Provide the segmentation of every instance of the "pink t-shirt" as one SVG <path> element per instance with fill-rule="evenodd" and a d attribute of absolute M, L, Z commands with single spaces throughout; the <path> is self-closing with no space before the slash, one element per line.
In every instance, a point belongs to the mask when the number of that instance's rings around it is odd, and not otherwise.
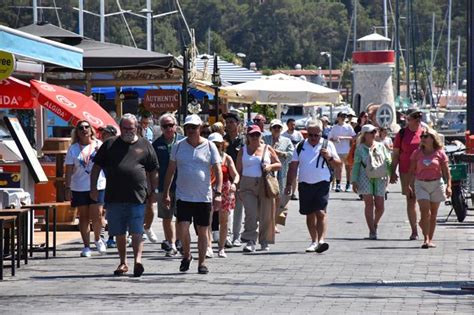
<path fill-rule="evenodd" d="M 448 158 L 443 149 L 437 150 L 432 153 L 428 155 L 424 154 L 421 149 L 416 149 L 418 150 L 414 151 L 411 157 L 411 160 L 416 160 L 416 165 L 415 178 L 421 180 L 431 180 L 438 179 L 442 177 L 442 165 L 448 162 Z"/>
<path fill-rule="evenodd" d="M 399 164 L 399 173 L 408 173 L 410 165 L 410 158 L 413 152 L 418 149 L 421 142 L 421 136 L 424 130 L 421 126 L 419 129 L 414 132 L 409 129 L 410 128 L 405 128 L 403 138 L 401 144 L 400 133 L 397 133 L 394 143 L 394 148 L 400 149 Z"/>

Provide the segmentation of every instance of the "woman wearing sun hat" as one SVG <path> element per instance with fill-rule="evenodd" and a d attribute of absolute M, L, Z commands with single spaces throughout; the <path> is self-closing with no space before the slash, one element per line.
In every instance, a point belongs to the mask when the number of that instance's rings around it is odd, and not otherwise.
<path fill-rule="evenodd" d="M 354 163 L 352 170 L 352 181 L 354 192 L 362 196 L 365 204 L 365 216 L 369 231 L 369 239 L 373 240 L 377 239 L 377 228 L 380 220 L 384 212 L 384 200 L 388 176 L 390 172 L 391 158 L 390 154 L 386 148 L 382 143 L 375 141 L 377 130 L 375 126 L 367 124 L 362 126 L 358 144 L 355 152 Z M 378 161 L 378 165 L 382 165 L 382 170 L 379 175 L 369 172 L 375 164 L 372 160 Z"/>

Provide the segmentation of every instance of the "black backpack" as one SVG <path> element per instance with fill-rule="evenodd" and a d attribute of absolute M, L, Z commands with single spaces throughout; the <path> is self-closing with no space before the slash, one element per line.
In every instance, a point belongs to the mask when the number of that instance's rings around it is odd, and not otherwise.
<path fill-rule="evenodd" d="M 323 162 L 322 160 L 321 168 L 324 168 L 324 165 L 326 165 L 330 172 L 330 182 L 332 182 L 334 174 L 334 170 L 333 169 L 324 157 L 323 158 Z M 297 144 L 296 149 L 297 155 L 299 156 L 302 150 L 304 150 L 303 146 L 305 141 L 304 139 Z M 321 149 L 327 149 L 329 141 L 327 139 L 323 139 L 323 141 Z M 321 156 L 321 154 L 319 154 L 316 161 L 316 168 L 318 168 Z"/>

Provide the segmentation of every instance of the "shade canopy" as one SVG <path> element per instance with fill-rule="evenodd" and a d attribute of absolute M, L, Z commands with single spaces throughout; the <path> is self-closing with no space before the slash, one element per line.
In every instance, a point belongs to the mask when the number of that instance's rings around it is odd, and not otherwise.
<path fill-rule="evenodd" d="M 18 29 L 21 31 L 68 45 L 74 47 L 84 50 L 83 63 L 84 71 L 105 71 L 135 69 L 152 69 L 159 68 L 163 69 L 178 68 L 182 67 L 181 63 L 173 56 L 117 44 L 99 42 L 91 39 L 85 38 L 77 34 L 50 24 L 39 23 L 26 26 Z M 65 70 L 53 65 L 47 65 L 47 69 L 51 71 Z"/>
<path fill-rule="evenodd" d="M 77 70 L 82 70 L 83 64 L 83 50 L 77 47 L 73 47 L 54 41 L 42 38 L 33 33 L 25 32 L 9 28 L 4 26 L 0 26 L 0 50 L 5 51 L 24 58 L 45 63 L 55 67 L 59 67 Z"/>
<path fill-rule="evenodd" d="M 30 84 L 12 77 L 8 78 L 0 81 L 0 109 L 31 109 L 35 106 L 34 101 L 31 95 Z"/>
<path fill-rule="evenodd" d="M 274 105 L 284 104 L 289 105 L 298 105 L 309 106 L 330 104 L 339 103 L 340 95 L 338 91 L 331 89 L 294 77 L 282 74 L 267 76 L 260 79 L 240 84 L 227 87 L 221 89 L 224 97 L 229 99 L 229 101 L 252 104 L 251 103 Z"/>
<path fill-rule="evenodd" d="M 47 108 L 65 121 L 71 121 L 74 126 L 79 120 L 86 120 L 96 129 L 108 125 L 112 125 L 119 129 L 117 124 L 113 118 L 98 104 L 92 99 L 82 94 L 62 87 L 35 80 L 31 80 L 31 94 L 37 99 L 38 103 Z"/>

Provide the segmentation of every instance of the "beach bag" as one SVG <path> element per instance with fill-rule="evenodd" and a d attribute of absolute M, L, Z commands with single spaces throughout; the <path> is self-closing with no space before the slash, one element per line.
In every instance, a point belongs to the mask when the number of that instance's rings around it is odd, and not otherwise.
<path fill-rule="evenodd" d="M 266 197 L 269 198 L 274 198 L 278 197 L 280 193 L 278 179 L 274 176 L 273 172 L 265 172 L 263 169 L 263 161 L 264 161 L 267 148 L 268 144 L 267 146 L 266 144 L 262 155 L 262 177 L 264 185 Z"/>
<path fill-rule="evenodd" d="M 378 146 L 374 146 L 373 148 L 369 148 L 369 154 L 365 165 L 362 163 L 366 171 L 367 177 L 372 179 L 377 178 L 382 178 L 388 176 L 388 171 L 384 154 L 383 149 Z"/>

